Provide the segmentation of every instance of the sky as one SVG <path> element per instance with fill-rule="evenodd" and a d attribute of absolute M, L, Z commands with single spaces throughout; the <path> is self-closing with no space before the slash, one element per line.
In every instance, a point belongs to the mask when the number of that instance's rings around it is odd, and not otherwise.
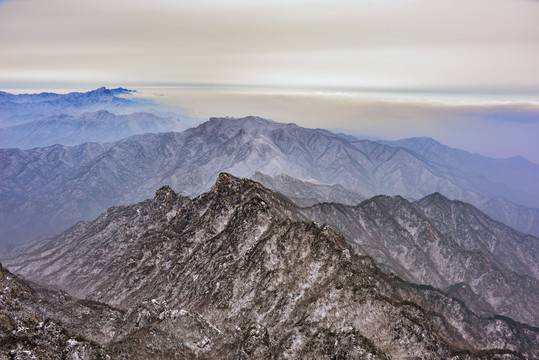
<path fill-rule="evenodd" d="M 291 0 L 200 0 L 196 1 L 166 0 L 141 1 L 137 0 L 0 0 L 0 89 L 15 92 L 39 90 L 69 91 L 121 86 L 139 90 L 140 95 L 153 97 L 199 117 L 256 115 L 310 127 L 341 128 L 355 134 L 392 139 L 413 136 L 431 136 L 449 145 L 495 157 L 520 155 L 539 163 L 539 38 L 539 0 L 327 0 L 313 1 Z"/>

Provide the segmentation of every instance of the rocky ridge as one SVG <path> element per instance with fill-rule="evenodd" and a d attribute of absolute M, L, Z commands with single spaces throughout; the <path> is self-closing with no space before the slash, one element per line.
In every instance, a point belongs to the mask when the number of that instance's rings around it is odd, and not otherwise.
<path fill-rule="evenodd" d="M 68 312 L 90 313 L 89 308 L 82 305 L 77 305 L 67 294 L 39 287 L 16 276 L 0 265 L 0 359 L 111 359 L 100 345 L 68 331 L 57 317 L 53 319 L 49 316 L 70 313 Z M 90 328 L 93 323 L 89 318 L 83 319 L 80 315 L 77 323 L 80 331 L 85 326 L 87 331 L 97 330 Z M 72 321 L 77 317 L 68 317 Z"/>
<path fill-rule="evenodd" d="M 533 193 L 539 182 L 539 166 L 527 160 L 517 157 L 505 159 L 493 159 L 446 146 L 430 138 L 409 138 L 395 141 L 380 141 L 386 144 L 397 147 L 402 147 L 412 151 L 430 162 L 444 167 L 453 168 L 468 173 L 474 173 L 495 183 L 507 184 L 510 189 L 525 189 Z M 494 219 L 502 222 L 509 226 L 522 232 L 531 234 L 539 237 L 539 210 L 537 204 L 533 202 L 527 203 L 529 206 L 517 205 L 526 203 L 525 199 L 514 197 L 511 202 L 503 198 L 505 196 L 480 196 L 472 203 Z M 460 198 L 460 200 L 471 201 Z M 521 174 L 519 177 L 514 174 Z"/>
<path fill-rule="evenodd" d="M 161 187 L 154 198 L 134 205 L 112 208 L 91 223 L 79 223 L 62 234 L 27 246 L 20 255 L 4 262 L 9 268 L 32 279 L 61 287 L 72 295 L 119 309 L 129 321 L 106 346 L 111 355 L 120 358 L 149 358 L 150 354 L 172 358 L 324 358 L 341 357 L 410 359 L 418 357 L 436 359 L 508 358 L 537 357 L 538 329 L 523 325 L 502 317 L 484 318 L 473 313 L 462 303 L 431 287 L 417 286 L 382 273 L 369 257 L 358 257 L 340 234 L 327 227 L 297 220 L 307 220 L 290 200 L 249 180 L 221 174 L 210 191 L 192 199 L 177 194 L 169 187 Z"/>
<path fill-rule="evenodd" d="M 524 235 L 490 218 L 471 205 L 456 201 L 451 201 L 437 192 L 413 203 L 401 197 L 378 196 L 367 200 L 356 206 L 328 203 L 319 204 L 301 210 L 302 214 L 320 224 L 325 223 L 342 232 L 357 253 L 371 256 L 386 273 L 394 273 L 403 278 L 416 283 L 429 285 L 446 290 L 463 300 L 478 313 L 489 314 L 501 314 L 535 326 L 539 325 L 539 279 L 537 256 L 539 252 L 539 239 L 530 235 Z"/>

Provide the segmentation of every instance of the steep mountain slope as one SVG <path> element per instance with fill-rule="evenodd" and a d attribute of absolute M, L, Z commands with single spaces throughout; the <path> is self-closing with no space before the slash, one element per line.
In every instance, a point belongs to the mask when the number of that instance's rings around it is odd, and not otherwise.
<path fill-rule="evenodd" d="M 127 115 L 116 115 L 104 110 L 74 116 L 68 115 L 55 115 L 27 123 L 3 129 L 0 133 L 0 148 L 20 148 L 25 149 L 48 146 L 58 144 L 69 146 L 81 144 L 87 142 L 113 142 L 137 134 L 184 130 L 182 122 L 176 119 L 159 117 L 149 113 L 134 113 Z"/>
<path fill-rule="evenodd" d="M 95 153 L 95 157 L 82 166 L 70 156 L 84 151 L 90 145 L 68 148 L 54 146 L 25 151 L 0 150 L 0 172 L 3 176 L 0 182 L 0 240 L 5 243 L 26 241 L 46 231 L 59 231 L 81 219 L 92 219 L 109 206 L 139 201 L 151 195 L 152 191 L 165 182 L 182 192 L 196 194 L 208 189 L 222 170 L 241 176 L 250 176 L 257 171 L 270 175 L 286 173 L 291 177 L 311 179 L 327 184 L 339 184 L 365 198 L 380 193 L 418 199 L 437 190 L 449 197 L 473 201 L 498 191 L 504 192 L 504 186 L 490 183 L 484 178 L 484 182 L 468 181 L 465 173 L 438 168 L 411 151 L 369 141 L 351 141 L 324 130 L 302 128 L 292 124 L 282 124 L 254 117 L 241 119 L 215 118 L 197 127 L 181 133 L 147 134 L 133 137 L 108 145 L 105 151 Z M 39 168 L 48 169 L 46 174 L 42 173 Z"/>
<path fill-rule="evenodd" d="M 0 265 L 0 359 L 7 359 L 105 359 L 106 354 L 102 347 L 68 331 L 58 320 L 51 319 L 50 315 L 55 314 L 67 320 L 76 321 L 78 327 L 89 333 L 101 331 L 93 326 L 103 322 L 88 314 L 97 312 L 93 306 L 97 306 L 103 318 L 114 316 L 114 312 L 107 311 L 107 307 L 103 305 L 93 304 L 89 307 L 82 302 L 75 302 L 66 294 L 61 292 L 38 287 L 19 278 Z"/>
<path fill-rule="evenodd" d="M 423 213 L 443 232 L 450 235 L 467 251 L 483 251 L 487 250 L 500 262 L 507 268 L 519 274 L 539 278 L 539 265 L 537 257 L 539 253 L 539 239 L 533 236 L 521 234 L 490 218 L 476 208 L 469 204 L 459 201 L 451 201 L 439 193 L 434 193 L 414 203 L 423 210 Z"/>
<path fill-rule="evenodd" d="M 0 163 L 2 178 L 0 189 L 0 240 L 4 242 L 31 238 L 40 234 L 56 232 L 73 224 L 76 219 L 90 218 L 95 216 L 96 206 L 100 209 L 107 191 L 103 186 L 101 191 L 106 193 L 100 197 L 98 191 L 89 192 L 87 188 L 81 187 L 65 186 L 75 180 L 82 174 L 91 170 L 91 165 L 110 148 L 111 144 L 102 144 L 88 143 L 80 146 L 70 148 L 57 145 L 49 147 L 45 151 L 37 149 L 24 151 L 17 149 L 10 149 L 0 150 Z M 95 177 L 91 179 L 94 187 L 100 187 L 101 180 Z"/>
<path fill-rule="evenodd" d="M 439 194 L 433 194 L 415 203 L 410 202 L 400 197 L 377 196 L 354 207 L 337 204 L 321 204 L 301 210 L 303 215 L 320 223 L 326 223 L 342 232 L 358 253 L 372 256 L 382 269 L 390 273 L 395 273 L 407 280 L 446 289 L 466 302 L 478 313 L 499 313 L 530 324 L 539 325 L 539 261 L 539 238 L 521 234 L 489 218 L 471 205 L 451 201 Z"/>
<path fill-rule="evenodd" d="M 339 356 L 343 358 L 456 359 L 538 357 L 539 329 L 519 324 L 505 318 L 482 318 L 469 311 L 463 304 L 432 288 L 415 286 L 379 271 L 370 258 L 354 255 L 342 236 L 325 226 L 291 220 L 297 207 L 286 198 L 251 181 L 221 174 L 212 190 L 193 199 L 180 196 L 167 187 L 161 188 L 153 199 L 129 206 L 112 208 L 91 223 L 80 223 L 64 233 L 27 247 L 23 254 L 6 262 L 10 268 L 31 278 L 59 286 L 78 296 L 100 301 L 126 310 L 126 319 L 136 313 L 141 320 L 118 340 L 107 344 L 107 349 L 119 358 L 171 357 L 176 352 L 176 359 L 197 356 L 208 358 L 328 358 Z"/>
<path fill-rule="evenodd" d="M 260 183 L 267 188 L 273 190 L 278 191 L 292 200 L 299 206 L 310 206 L 322 202 L 335 202 L 350 205 L 354 205 L 359 204 L 364 199 L 357 194 L 346 189 L 342 186 L 338 184 L 334 185 L 321 184 L 316 182 L 297 179 L 284 174 L 273 176 L 267 175 L 256 171 L 250 178 Z"/>

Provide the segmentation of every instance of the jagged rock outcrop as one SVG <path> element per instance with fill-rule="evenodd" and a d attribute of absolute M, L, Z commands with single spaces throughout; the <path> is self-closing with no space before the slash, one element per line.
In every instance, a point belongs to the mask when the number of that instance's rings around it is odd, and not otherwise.
<path fill-rule="evenodd" d="M 160 188 L 153 199 L 129 206 L 112 208 L 91 223 L 79 223 L 62 234 L 29 246 L 18 256 L 5 262 L 9 268 L 32 279 L 61 287 L 73 295 L 113 306 L 125 312 L 126 324 L 106 349 L 119 358 L 148 358 L 152 356 L 175 358 L 310 358 L 350 357 L 411 359 L 419 357 L 435 359 L 536 357 L 539 330 L 504 318 L 482 318 L 473 313 L 460 302 L 433 288 L 416 286 L 381 272 L 370 258 L 356 256 L 342 236 L 327 226 L 297 220 L 305 219 L 290 200 L 249 180 L 221 173 L 211 191 L 192 199 L 177 194 L 169 187 Z"/>

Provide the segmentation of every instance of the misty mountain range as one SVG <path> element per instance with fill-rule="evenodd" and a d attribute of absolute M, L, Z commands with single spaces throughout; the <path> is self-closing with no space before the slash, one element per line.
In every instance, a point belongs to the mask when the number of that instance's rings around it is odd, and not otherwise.
<path fill-rule="evenodd" d="M 201 121 L 185 115 L 176 108 L 166 106 L 144 98 L 129 96 L 137 91 L 120 88 L 108 89 L 103 87 L 89 92 L 76 92 L 65 94 L 48 93 L 16 95 L 0 91 L 0 148 L 18 148 L 27 149 L 58 144 L 70 146 L 90 142 L 103 142 L 116 141 L 132 135 L 153 132 L 180 131 L 196 125 Z"/>
<path fill-rule="evenodd" d="M 259 172 L 255 172 L 250 178 L 259 182 L 269 189 L 277 191 L 286 196 L 300 206 L 311 206 L 318 203 L 327 202 L 332 202 L 350 205 L 356 205 L 365 199 L 357 194 L 348 190 L 339 184 L 332 185 L 322 184 L 312 181 L 302 180 L 283 174 L 272 176 Z"/>
<path fill-rule="evenodd" d="M 164 184 L 169 184 L 182 193 L 194 195 L 209 189 L 219 172 L 226 171 L 239 176 L 250 177 L 257 171 L 269 175 L 285 174 L 294 178 L 314 180 L 322 184 L 337 184 L 365 199 L 379 194 L 399 195 L 409 199 L 418 199 L 437 191 L 452 199 L 464 199 L 480 208 L 486 204 L 486 209 L 492 209 L 492 203 L 484 200 L 506 196 L 504 211 L 493 211 L 498 220 L 515 219 L 514 212 L 529 214 L 530 220 L 520 217 L 520 222 L 529 230 L 538 228 L 534 210 L 511 205 L 510 200 L 527 196 L 529 205 L 533 203 L 539 189 L 516 188 L 517 180 L 509 185 L 492 182 L 479 174 L 431 163 L 411 150 L 366 140 L 358 141 L 347 139 L 325 130 L 304 128 L 291 124 L 282 124 L 254 117 L 240 119 L 216 118 L 180 133 L 143 134 L 107 144 L 88 143 L 72 147 L 54 146 L 28 150 L 0 149 L 2 179 L 0 183 L 0 225 L 2 242 L 25 242 L 40 234 L 58 232 L 80 220 L 90 220 L 110 206 L 140 201 L 150 196 L 153 190 Z M 508 169 L 516 178 L 528 176 L 533 178 L 537 165 L 521 166 L 520 160 Z"/>
<path fill-rule="evenodd" d="M 520 234 L 492 220 L 475 208 L 434 195 L 412 203 L 401 197 L 375 197 L 363 202 L 371 193 L 404 193 L 413 198 L 419 194 L 416 184 L 430 177 L 432 183 L 423 184 L 430 191 L 451 189 L 457 194 L 465 192 L 450 181 L 447 173 L 438 173 L 415 153 L 370 141 L 348 140 L 324 130 L 302 128 L 292 124 L 281 124 L 250 116 L 244 119 L 214 118 L 198 127 L 179 133 L 146 134 L 107 144 L 86 144 L 74 147 L 57 146 L 29 151 L 10 149 L 3 152 L 7 166 L 2 173 L 14 175 L 12 179 L 28 185 L 4 188 L 6 211 L 2 213 L 2 231 L 6 231 L 6 237 L 19 236 L 39 235 L 45 227 L 51 232 L 57 232 L 81 219 L 92 219 L 109 206 L 142 201 L 146 193 L 164 183 L 181 189 L 184 194 L 195 195 L 210 187 L 217 171 L 228 171 L 249 176 L 290 197 L 300 205 L 313 207 L 306 209 L 296 209 L 288 215 L 328 224 L 343 233 L 359 254 L 371 256 L 383 270 L 411 281 L 441 288 L 466 301 L 480 314 L 502 314 L 533 325 L 539 324 L 536 315 L 539 311 L 536 259 L 539 252 L 537 238 Z M 465 218 L 458 225 L 444 223 L 438 226 L 422 204 L 433 198 L 444 207 L 457 210 L 445 216 L 450 220 Z M 388 183 L 381 180 L 402 175 L 402 169 L 422 169 L 420 178 L 409 170 L 410 175 Z M 340 185 L 324 185 L 338 182 L 358 190 L 363 189 L 365 195 L 361 196 Z M 289 175 L 266 175 L 259 171 L 280 174 L 284 171 L 311 181 L 300 180 Z M 461 234 L 453 227 L 475 229 Z M 346 203 L 350 206 L 330 203 L 317 204 L 324 201 Z M 369 178 L 381 179 L 377 183 Z"/>
<path fill-rule="evenodd" d="M 54 358 L 59 352 L 72 359 L 119 358 L 333 358 L 377 358 L 490 359 L 537 358 L 539 330 L 539 239 L 531 234 L 539 234 L 539 166 L 521 158 L 493 159 L 450 148 L 426 137 L 390 141 L 372 140 L 258 118 L 215 118 L 182 132 L 170 132 L 193 125 L 198 120 L 171 114 L 151 101 L 128 96 L 131 90 L 101 88 L 87 93 L 16 95 L 0 92 L 0 124 L 12 123 L 0 132 L 0 191 L 0 257 L 8 270 L 0 265 L 0 356 Z"/>
<path fill-rule="evenodd" d="M 20 94 L 16 95 L 4 92 L 0 92 L 0 127 L 4 128 L 38 120 L 44 117 L 62 114 L 71 115 L 77 115 L 87 112 L 102 110 L 125 113 L 123 111 L 136 112 L 141 106 L 155 103 L 145 99 L 133 98 L 125 98 L 121 96 L 129 94 L 135 91 L 121 88 L 113 89 L 107 89 L 104 87 L 101 88 L 87 92 L 74 92 L 67 94 L 46 93 L 34 94 Z"/>
<path fill-rule="evenodd" d="M 87 112 L 75 116 L 62 114 L 50 116 L 34 121 L 2 129 L 0 136 L 0 148 L 13 148 L 30 149 L 36 147 L 42 147 L 60 144 L 67 146 L 77 145 L 88 142 L 113 142 L 137 134 L 152 133 L 185 130 L 187 127 L 184 121 L 173 118 L 159 117 L 153 114 L 142 112 L 125 115 L 116 115 L 104 110 L 93 112 Z"/>
<path fill-rule="evenodd" d="M 298 220 L 304 216 L 293 202 L 253 181 L 220 174 L 211 190 L 193 199 L 179 195 L 167 186 L 160 188 L 153 198 L 137 204 L 111 208 L 92 222 L 81 222 L 65 232 L 27 246 L 5 263 L 11 269 L 37 281 L 60 287 L 65 293 L 26 281 L 1 267 L 1 300 L 8 344 L 0 349 L 13 349 L 9 354 L 43 354 L 47 356 L 60 352 L 77 355 L 79 359 L 92 359 L 107 355 L 118 359 L 193 358 L 273 359 L 278 358 L 328 358 L 415 359 L 503 359 L 538 358 L 539 329 L 518 323 L 506 317 L 477 315 L 461 302 L 432 287 L 415 285 L 381 272 L 369 257 L 357 257 L 341 235 L 327 226 Z M 87 300 L 76 301 L 70 294 Z"/>

